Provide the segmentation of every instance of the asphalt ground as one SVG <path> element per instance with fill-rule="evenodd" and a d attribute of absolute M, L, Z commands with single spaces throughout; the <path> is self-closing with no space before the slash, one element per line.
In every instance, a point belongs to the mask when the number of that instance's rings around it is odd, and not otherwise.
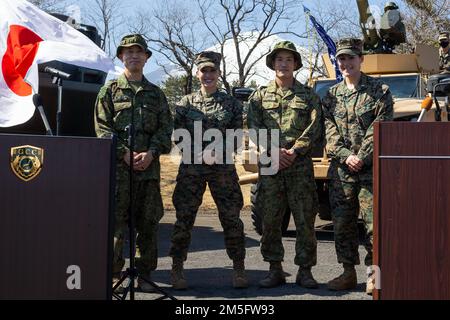
<path fill-rule="evenodd" d="M 264 278 L 269 266 L 261 256 L 259 243 L 260 237 L 254 230 L 249 212 L 242 212 L 241 217 L 244 223 L 246 236 L 246 258 L 245 262 L 250 285 L 248 289 L 234 289 L 231 284 L 232 268 L 232 262 L 226 254 L 222 229 L 218 218 L 214 211 L 198 214 L 192 234 L 192 239 L 187 260 L 185 264 L 185 275 L 189 285 L 189 289 L 181 291 L 173 290 L 170 285 L 170 279 L 171 259 L 168 255 L 172 230 L 175 219 L 175 213 L 167 210 L 160 224 L 158 269 L 152 273 L 151 280 L 159 286 L 168 294 L 179 300 L 313 300 L 369 300 L 373 298 L 365 294 L 366 267 L 362 264 L 356 267 L 358 278 L 358 285 L 356 289 L 349 291 L 334 292 L 327 290 L 325 283 L 342 273 L 342 266 L 337 263 L 333 239 L 332 227 L 327 222 L 316 219 L 318 245 L 317 264 L 312 270 L 314 277 L 319 283 L 319 289 L 305 289 L 295 284 L 295 279 L 298 268 L 293 262 L 295 251 L 295 234 L 292 220 L 288 230 L 292 230 L 282 239 L 285 251 L 284 269 L 287 274 L 287 284 L 276 288 L 264 289 L 258 287 L 258 281 Z M 154 300 L 162 296 L 158 294 L 144 293 L 136 289 L 135 300 Z M 365 252 L 364 247 L 360 245 L 360 259 L 364 262 Z"/>

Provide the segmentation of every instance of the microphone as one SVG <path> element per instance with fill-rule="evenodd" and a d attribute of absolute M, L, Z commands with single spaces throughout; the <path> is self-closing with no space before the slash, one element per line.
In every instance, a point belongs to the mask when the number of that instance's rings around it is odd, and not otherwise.
<path fill-rule="evenodd" d="M 46 129 L 46 134 L 52 136 L 53 136 L 53 134 L 51 128 L 49 124 L 43 108 L 43 105 L 41 96 L 38 94 L 34 94 L 33 98 L 33 102 L 35 106 L 39 111 L 43 122 Z"/>
<path fill-rule="evenodd" d="M 430 110 L 433 104 L 433 100 L 432 98 L 428 96 L 423 100 L 421 104 L 421 108 L 422 110 L 418 119 L 417 122 L 421 122 L 421 121 L 425 114 L 427 112 Z"/>
<path fill-rule="evenodd" d="M 71 76 L 72 75 L 67 73 L 52 67 L 48 67 L 48 66 L 44 68 L 44 72 L 48 73 L 54 76 L 65 79 L 67 79 L 65 80 L 69 79 Z"/>

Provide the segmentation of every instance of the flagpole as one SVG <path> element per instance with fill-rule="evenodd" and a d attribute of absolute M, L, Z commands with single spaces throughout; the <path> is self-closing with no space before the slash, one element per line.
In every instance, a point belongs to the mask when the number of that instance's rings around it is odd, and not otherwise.
<path fill-rule="evenodd" d="M 309 55 L 309 78 L 308 83 L 311 84 L 312 78 L 312 50 L 313 50 L 312 46 L 313 46 L 312 42 L 311 33 L 311 29 L 309 24 L 310 16 L 309 12 L 310 11 L 306 12 L 306 30 L 308 39 Z"/>

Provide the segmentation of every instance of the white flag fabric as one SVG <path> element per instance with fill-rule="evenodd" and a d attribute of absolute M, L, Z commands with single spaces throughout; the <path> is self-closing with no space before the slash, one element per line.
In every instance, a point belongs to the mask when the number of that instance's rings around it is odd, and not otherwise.
<path fill-rule="evenodd" d="M 86 36 L 66 23 L 46 13 L 25 0 L 0 0 L 1 7 L 0 16 L 0 127 L 7 127 L 17 125 L 28 121 L 34 113 L 35 109 L 32 99 L 33 94 L 38 92 L 38 64 L 54 60 L 107 72 L 114 70 L 114 64 L 107 54 Z"/>

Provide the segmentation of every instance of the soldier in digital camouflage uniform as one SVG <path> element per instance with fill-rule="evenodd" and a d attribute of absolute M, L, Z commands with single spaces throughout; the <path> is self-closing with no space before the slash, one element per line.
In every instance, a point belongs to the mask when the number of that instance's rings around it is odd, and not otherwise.
<path fill-rule="evenodd" d="M 114 282 L 118 280 L 125 262 L 122 253 L 125 234 L 129 218 L 129 178 L 130 152 L 128 142 L 128 129 L 131 122 L 131 113 L 134 108 L 135 142 L 133 155 L 134 185 L 133 199 L 137 236 L 137 243 L 141 257 L 136 259 L 136 267 L 140 276 L 150 278 L 150 272 L 157 268 L 157 238 L 158 224 L 163 215 L 163 208 L 160 190 L 160 168 L 159 155 L 170 152 L 173 122 L 164 93 L 155 85 L 149 82 L 143 75 L 143 67 L 152 54 L 142 36 L 137 34 L 123 37 L 117 49 L 117 57 L 124 63 L 125 71 L 116 79 L 108 82 L 99 92 L 95 108 L 95 129 L 98 137 L 108 137 L 114 134 L 118 137 L 117 156 L 117 163 L 115 223 L 113 269 Z M 149 284 L 138 277 L 138 284 L 142 291 L 152 291 Z"/>
<path fill-rule="evenodd" d="M 450 73 L 450 50 L 449 37 L 449 33 L 447 32 L 442 32 L 439 36 L 438 40 L 439 40 L 440 47 L 439 50 L 439 54 L 440 58 L 439 65 L 441 72 Z"/>
<path fill-rule="evenodd" d="M 293 43 L 288 41 L 284 41 L 276 44 L 273 50 L 266 58 L 266 65 L 276 72 L 275 79 L 266 86 L 256 90 L 249 100 L 248 125 L 250 129 L 257 129 L 279 130 L 280 134 L 279 149 L 272 150 L 271 155 L 275 152 L 279 152 L 279 171 L 273 175 L 264 175 L 260 174 L 258 182 L 258 192 L 255 205 L 262 210 L 263 222 L 263 233 L 261 241 L 261 252 L 265 261 L 270 262 L 270 270 L 266 277 L 259 283 L 261 287 L 268 288 L 279 286 L 286 282 L 282 266 L 284 255 L 284 249 L 282 243 L 282 222 L 287 206 L 291 209 L 296 226 L 296 253 L 294 263 L 300 267 L 295 281 L 298 285 L 308 288 L 317 288 L 318 284 L 312 276 L 311 269 L 316 263 L 317 257 L 317 243 L 315 235 L 314 226 L 318 203 L 311 152 L 313 147 L 321 137 L 322 123 L 320 99 L 312 89 L 295 80 L 294 72 L 302 67 L 302 60 Z"/>
<path fill-rule="evenodd" d="M 367 231 L 368 242 L 366 246 L 368 253 L 365 260 L 366 265 L 372 265 L 372 221 L 373 217 L 372 174 L 373 150 L 373 125 L 375 121 L 385 121 L 393 119 L 393 101 L 388 86 L 377 80 L 366 75 L 360 71 L 363 60 L 361 39 L 342 39 L 337 45 L 337 57 L 339 68 L 345 78 L 343 82 L 331 87 L 323 101 L 323 109 L 325 120 L 327 145 L 326 146 L 331 162 L 328 174 L 330 180 L 329 191 L 334 227 L 335 244 L 338 262 L 343 264 L 344 270 L 343 274 L 329 282 L 328 286 L 330 290 L 345 290 L 355 288 L 357 284 L 356 272 L 354 266 L 360 263 L 358 251 L 358 231 L 357 224 L 359 211 L 364 221 Z M 367 293 L 371 293 L 374 284 L 368 280 Z"/>
<path fill-rule="evenodd" d="M 194 149 L 196 144 L 200 143 L 200 157 L 203 149 L 209 144 L 201 141 L 194 141 L 194 127 L 195 123 L 202 126 L 202 136 L 206 129 L 219 129 L 226 142 L 226 129 L 243 129 L 242 105 L 233 97 L 218 89 L 217 84 L 220 73 L 220 66 L 221 54 L 210 51 L 199 53 L 195 62 L 197 69 L 197 76 L 200 81 L 201 87 L 199 91 L 186 96 L 177 104 L 174 122 L 175 129 L 184 129 L 189 132 L 191 139 L 190 150 L 183 150 L 191 153 L 191 163 L 181 163 L 173 196 L 173 202 L 176 209 L 177 220 L 174 226 L 170 251 L 173 261 L 171 276 L 173 288 L 178 289 L 184 289 L 188 287 L 183 271 L 183 263 L 187 258 L 188 249 L 191 239 L 191 233 L 198 209 L 201 204 L 207 183 L 219 211 L 219 218 L 224 231 L 226 250 L 228 255 L 233 261 L 234 269 L 232 283 L 235 288 L 244 288 L 248 286 L 244 265 L 245 251 L 245 239 L 242 222 L 239 217 L 243 204 L 243 199 L 234 163 L 214 163 L 210 160 L 195 164 L 194 159 L 197 155 Z M 227 160 L 224 154 L 223 161 Z M 223 145 L 223 151 L 227 150 Z M 216 155 L 210 155 L 214 159 Z"/>

